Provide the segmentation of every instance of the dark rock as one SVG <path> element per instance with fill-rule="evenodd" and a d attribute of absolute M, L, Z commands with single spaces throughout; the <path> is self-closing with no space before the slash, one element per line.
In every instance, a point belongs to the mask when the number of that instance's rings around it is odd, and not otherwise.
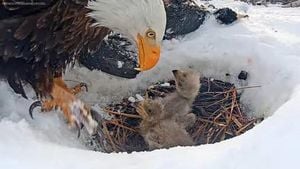
<path fill-rule="evenodd" d="M 238 16 L 236 12 L 229 8 L 221 8 L 214 12 L 215 17 L 217 21 L 221 24 L 225 24 L 227 25 L 232 23 L 238 19 Z"/>
<path fill-rule="evenodd" d="M 243 80 L 247 80 L 248 76 L 248 72 L 244 71 L 241 71 L 239 75 L 238 74 L 238 79 Z"/>
<path fill-rule="evenodd" d="M 136 48 L 125 38 L 118 34 L 113 33 L 107 37 L 102 43 L 100 49 L 96 53 L 89 55 L 83 56 L 79 59 L 81 64 L 82 64 L 86 67 L 91 70 L 100 70 L 109 74 L 125 78 L 135 78 L 139 71 L 135 70 L 134 68 L 138 67 L 137 58 L 137 52 L 133 50 Z"/>
<path fill-rule="evenodd" d="M 196 30 L 203 24 L 208 13 L 208 11 L 202 9 L 192 1 L 188 0 L 172 0 L 167 4 L 166 5 L 167 23 L 165 35 L 164 39 L 171 39 L 181 35 L 184 35 L 192 32 Z"/>

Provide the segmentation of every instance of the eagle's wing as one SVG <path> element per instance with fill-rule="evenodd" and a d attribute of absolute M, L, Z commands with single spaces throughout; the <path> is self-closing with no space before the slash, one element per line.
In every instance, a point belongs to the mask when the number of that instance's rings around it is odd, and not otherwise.
<path fill-rule="evenodd" d="M 0 19 L 4 19 L 13 17 L 14 16 L 24 16 L 32 14 L 38 12 L 42 9 L 48 8 L 50 6 L 56 2 L 58 0 L 2 0 L 0 3 L 0 10 L 1 16 L 0 14 Z"/>
<path fill-rule="evenodd" d="M 94 20 L 85 15 L 90 11 L 85 6 L 88 0 L 30 0 L 30 2 L 44 2 L 45 6 L 27 6 L 8 4 L 8 2 L 16 2 L 22 0 L 5 0 L 1 2 L 0 11 L 1 15 L 0 24 L 0 76 L 7 78 L 10 85 L 16 92 L 25 95 L 22 85 L 24 81 L 30 83 L 38 94 L 45 94 L 52 88 L 52 78 L 59 74 L 65 69 L 67 64 L 75 60 L 80 56 L 97 51 L 103 39 L 111 30 L 103 27 L 92 27 Z"/>

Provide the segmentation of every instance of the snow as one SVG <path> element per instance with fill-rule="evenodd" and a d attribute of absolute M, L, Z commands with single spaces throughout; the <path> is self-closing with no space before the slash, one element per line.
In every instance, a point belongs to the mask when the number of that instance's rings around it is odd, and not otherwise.
<path fill-rule="evenodd" d="M 132 103 L 135 103 L 136 101 L 137 100 L 133 97 L 129 97 L 128 100 L 129 101 Z"/>
<path fill-rule="evenodd" d="M 28 114 L 28 109 L 33 100 L 25 100 L 21 96 L 15 95 L 5 82 L 0 82 L 0 168 L 11 169 L 48 169 L 86 168 L 90 169 L 103 168 L 141 168 L 150 169 L 171 168 L 208 169 L 229 168 L 248 169 L 252 168 L 265 169 L 297 168 L 300 154 L 300 126 L 298 115 L 300 107 L 300 81 L 299 77 L 300 69 L 300 8 L 282 8 L 275 6 L 268 7 L 250 6 L 244 3 L 231 1 L 212 1 L 217 7 L 228 6 L 242 13 L 247 13 L 250 17 L 228 26 L 220 25 L 211 17 L 208 21 L 195 32 L 190 34 L 179 40 L 166 41 L 163 45 L 163 56 L 158 66 L 153 70 L 144 73 L 133 80 L 127 80 L 113 77 L 103 73 L 95 71 L 91 72 L 84 68 L 80 68 L 67 72 L 66 79 L 74 79 L 87 82 L 89 86 L 89 92 L 81 95 L 82 100 L 90 104 L 102 103 L 94 107 L 100 107 L 112 101 L 118 101 L 124 96 L 131 96 L 140 90 L 159 80 L 172 78 L 171 70 L 180 68 L 191 67 L 201 72 L 203 75 L 236 83 L 241 86 L 251 86 L 258 85 L 263 87 L 244 90 L 242 102 L 248 106 L 250 115 L 268 117 L 267 119 L 248 132 L 238 137 L 216 144 L 193 147 L 178 147 L 167 150 L 157 150 L 152 152 L 134 153 L 130 154 L 122 153 L 105 154 L 88 150 L 84 147 L 83 138 L 77 139 L 76 130 L 68 128 L 61 114 L 57 112 L 41 113 L 35 112 L 33 121 Z M 243 70 L 249 71 L 249 79 L 247 83 L 239 81 L 236 77 Z M 226 73 L 232 75 L 227 78 Z"/>
<path fill-rule="evenodd" d="M 124 64 L 125 63 L 121 61 L 117 61 L 118 67 L 118 68 L 122 68 Z"/>

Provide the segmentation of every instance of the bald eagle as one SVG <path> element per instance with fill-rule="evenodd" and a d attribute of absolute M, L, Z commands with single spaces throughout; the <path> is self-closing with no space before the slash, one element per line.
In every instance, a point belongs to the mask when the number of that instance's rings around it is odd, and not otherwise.
<path fill-rule="evenodd" d="M 72 88 L 68 88 L 62 78 L 64 71 L 68 65 L 73 64 L 82 55 L 92 54 L 98 51 L 101 45 L 101 41 L 112 31 L 120 32 L 136 45 L 138 53 L 139 71 L 149 70 L 157 64 L 160 54 L 160 44 L 163 38 L 166 25 L 166 15 L 163 0 L 2 0 L 0 3 L 0 78 L 6 78 L 9 84 L 15 92 L 27 97 L 22 86 L 28 82 L 35 91 L 40 100 L 30 107 L 41 106 L 43 111 L 49 111 L 55 108 L 61 109 L 70 126 L 80 126 L 84 125 L 89 130 L 90 134 L 94 132 L 97 125 L 91 116 L 89 108 L 79 100 L 75 96 L 85 84 L 80 84 Z"/>

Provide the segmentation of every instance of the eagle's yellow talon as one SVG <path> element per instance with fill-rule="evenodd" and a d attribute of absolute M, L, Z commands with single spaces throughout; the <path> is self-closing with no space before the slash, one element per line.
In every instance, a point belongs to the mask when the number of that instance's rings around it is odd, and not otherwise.
<path fill-rule="evenodd" d="M 88 92 L 88 87 L 86 83 L 81 83 L 75 86 L 76 87 L 71 88 L 71 92 L 75 95 L 76 95 L 82 91 L 82 88 L 85 88 L 85 91 Z"/>
<path fill-rule="evenodd" d="M 78 136 L 80 136 L 80 130 L 83 126 L 83 125 L 91 132 L 90 134 L 96 130 L 97 124 L 95 120 L 91 117 L 90 109 L 79 100 L 75 97 L 75 94 L 81 91 L 81 88 L 84 87 L 87 89 L 87 85 L 83 83 L 80 84 L 76 86 L 72 89 L 68 89 L 61 78 L 57 78 L 55 79 L 54 80 L 54 84 L 51 93 L 51 99 L 47 99 L 33 103 L 30 107 L 29 112 L 31 117 L 33 118 L 32 111 L 33 113 L 34 108 L 39 107 L 41 107 L 41 110 L 45 112 L 53 110 L 55 108 L 59 108 L 63 113 L 67 121 L 69 127 L 72 128 L 76 127 L 78 130 Z"/>

